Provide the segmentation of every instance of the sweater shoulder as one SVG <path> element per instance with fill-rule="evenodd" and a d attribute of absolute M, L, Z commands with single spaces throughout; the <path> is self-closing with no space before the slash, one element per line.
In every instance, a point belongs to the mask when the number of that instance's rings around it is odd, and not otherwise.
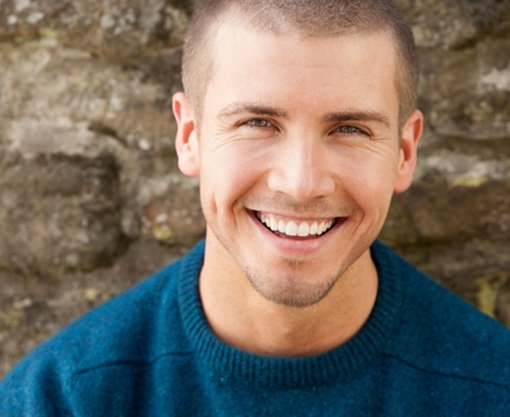
<path fill-rule="evenodd" d="M 182 261 L 178 260 L 102 305 L 90 311 L 39 346 L 17 365 L 10 374 L 28 374 L 40 368 L 48 372 L 52 369 L 62 377 L 66 374 L 75 374 L 105 365 L 119 363 L 149 363 L 162 355 L 186 351 L 178 320 L 177 283 Z"/>
<path fill-rule="evenodd" d="M 476 381 L 482 384 L 490 384 L 501 387 L 510 393 L 510 330 L 435 282 L 430 278 L 400 258 L 402 274 L 401 278 L 406 291 L 400 319 L 399 329 L 394 338 L 388 346 L 387 353 L 396 359 L 424 372 L 433 373 L 451 378 Z"/>

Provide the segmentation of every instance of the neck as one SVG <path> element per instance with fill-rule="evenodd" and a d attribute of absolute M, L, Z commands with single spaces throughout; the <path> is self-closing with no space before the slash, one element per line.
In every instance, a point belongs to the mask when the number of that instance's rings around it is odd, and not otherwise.
<path fill-rule="evenodd" d="M 239 349 L 260 355 L 291 357 L 301 357 L 319 354 L 332 349 L 346 342 L 359 331 L 368 318 L 375 303 L 378 282 L 377 273 L 368 250 L 340 277 L 326 296 L 318 302 L 308 307 L 295 307 L 278 304 L 264 298 L 251 286 L 243 271 L 233 264 L 227 269 L 218 267 L 210 260 L 217 259 L 219 254 L 211 254 L 207 249 L 199 286 L 201 299 L 206 317 L 214 333 L 223 341 Z M 222 257 L 229 256 L 223 252 Z"/>

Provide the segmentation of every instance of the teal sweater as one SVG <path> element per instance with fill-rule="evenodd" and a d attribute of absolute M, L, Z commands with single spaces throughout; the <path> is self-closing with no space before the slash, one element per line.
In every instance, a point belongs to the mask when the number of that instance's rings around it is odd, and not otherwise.
<path fill-rule="evenodd" d="M 237 350 L 223 343 L 210 331 L 203 313 L 197 291 L 197 280 L 203 260 L 204 244 L 200 243 L 185 257 L 134 288 L 87 315 L 38 348 L 15 368 L 0 385 L 0 417 L 29 417 L 232 416 L 403 416 L 443 416 L 510 417 L 510 331 L 477 311 L 433 282 L 379 243 L 373 245 L 372 254 L 380 276 L 379 294 L 371 316 L 360 332 L 347 343 L 321 355 L 305 358 L 260 357 Z"/>

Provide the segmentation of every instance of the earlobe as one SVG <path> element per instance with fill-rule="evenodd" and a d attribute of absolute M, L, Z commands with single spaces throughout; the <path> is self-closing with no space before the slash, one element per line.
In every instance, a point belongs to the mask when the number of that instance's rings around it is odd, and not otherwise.
<path fill-rule="evenodd" d="M 423 115 L 420 110 L 415 110 L 409 117 L 402 129 L 401 136 L 399 163 L 397 174 L 397 178 L 394 189 L 395 193 L 400 193 L 406 191 L 412 183 L 413 175 L 416 168 L 418 144 L 423 130 Z"/>
<path fill-rule="evenodd" d="M 180 92 L 173 95 L 173 112 L 177 123 L 176 142 L 176 150 L 178 158 L 178 166 L 182 173 L 188 176 L 198 176 L 200 171 L 199 156 L 199 150 L 196 123 L 192 109 L 188 99 L 184 93 Z"/>

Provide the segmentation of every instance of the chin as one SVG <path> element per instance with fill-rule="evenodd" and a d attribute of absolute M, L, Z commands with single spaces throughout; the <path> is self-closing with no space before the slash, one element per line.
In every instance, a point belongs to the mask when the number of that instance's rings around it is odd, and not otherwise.
<path fill-rule="evenodd" d="M 341 274 L 340 273 L 333 275 L 326 276 L 321 279 L 317 279 L 317 276 L 303 276 L 302 271 L 291 275 L 287 272 L 282 276 L 278 277 L 276 274 L 251 270 L 246 270 L 245 273 L 248 280 L 257 293 L 267 301 L 284 306 L 302 308 L 311 306 L 317 304 L 327 296 L 338 280 Z"/>

